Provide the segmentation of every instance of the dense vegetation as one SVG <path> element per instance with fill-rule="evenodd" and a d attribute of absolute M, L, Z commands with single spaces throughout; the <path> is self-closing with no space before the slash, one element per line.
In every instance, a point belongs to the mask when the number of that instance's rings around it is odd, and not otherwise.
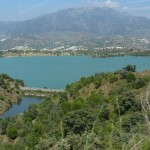
<path fill-rule="evenodd" d="M 22 97 L 22 93 L 20 89 L 19 90 L 19 86 L 23 86 L 24 84 L 22 80 L 16 80 L 10 77 L 6 74 L 0 74 L 0 114 L 1 114 L 9 108 L 11 108 L 9 107 L 13 104 L 12 103 L 18 102 L 20 101 Z"/>
<path fill-rule="evenodd" d="M 123 149 L 127 150 L 130 149 L 137 149 L 150 150 L 150 135 L 148 122 L 150 113 L 144 100 L 149 100 L 149 92 L 148 85 L 150 81 L 150 72 L 148 71 L 141 73 L 136 73 L 136 67 L 129 65 L 122 70 L 111 73 L 98 73 L 90 77 L 82 77 L 79 81 L 66 86 L 66 93 L 55 94 L 50 97 L 45 99 L 43 103 L 31 105 L 27 111 L 12 118 L 0 119 L 0 149 L 5 150 L 58 150 L 100 150 L 106 149 L 110 150 Z"/>

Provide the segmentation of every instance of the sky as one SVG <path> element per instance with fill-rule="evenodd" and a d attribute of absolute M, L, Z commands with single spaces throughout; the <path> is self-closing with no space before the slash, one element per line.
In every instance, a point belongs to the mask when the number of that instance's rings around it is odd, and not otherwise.
<path fill-rule="evenodd" d="M 0 0 L 0 21 L 18 21 L 31 19 L 47 13 L 55 12 L 55 11 L 67 8 L 90 7 L 95 7 L 93 6 L 100 7 L 108 7 L 116 9 L 120 11 L 123 11 L 132 15 L 137 16 L 142 16 L 150 18 L 150 0 Z"/>

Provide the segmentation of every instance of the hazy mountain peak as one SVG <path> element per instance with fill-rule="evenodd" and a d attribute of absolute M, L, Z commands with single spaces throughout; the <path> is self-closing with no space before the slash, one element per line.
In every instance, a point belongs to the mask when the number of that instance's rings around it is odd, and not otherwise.
<path fill-rule="evenodd" d="M 88 32 L 93 34 L 106 35 L 122 35 L 143 36 L 150 35 L 150 20 L 145 18 L 138 17 L 134 17 L 125 13 L 106 7 L 95 7 L 91 6 L 93 7 L 75 8 L 70 8 L 59 11 L 41 16 L 37 18 L 21 22 L 5 23 L 0 22 L 0 34 L 18 35 L 31 34 L 35 34 L 49 32 Z"/>

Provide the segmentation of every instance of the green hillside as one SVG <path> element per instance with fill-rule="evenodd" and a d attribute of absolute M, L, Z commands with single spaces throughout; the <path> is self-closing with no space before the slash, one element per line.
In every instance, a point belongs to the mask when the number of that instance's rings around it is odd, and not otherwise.
<path fill-rule="evenodd" d="M 129 65 L 122 70 L 111 73 L 99 73 L 87 78 L 83 77 L 78 81 L 66 86 L 66 92 L 61 94 L 55 94 L 50 97 L 45 99 L 42 104 L 35 104 L 29 107 L 29 110 L 12 118 L 7 118 L 4 120 L 0 119 L 0 149 L 5 150 L 121 150 L 119 149 L 127 150 L 131 149 L 133 150 L 137 149 L 148 150 L 150 149 L 150 132 L 149 119 L 150 111 L 149 107 L 150 93 L 150 71 L 147 71 L 140 73 L 135 72 L 135 66 Z"/>
<path fill-rule="evenodd" d="M 16 80 L 12 78 L 5 74 L 0 74 L 0 114 L 1 114 L 5 111 L 10 108 L 13 103 L 15 103 L 19 102 L 22 98 L 23 95 L 20 89 L 19 90 L 19 86 L 22 86 L 24 84 L 23 81 L 19 80 Z"/>

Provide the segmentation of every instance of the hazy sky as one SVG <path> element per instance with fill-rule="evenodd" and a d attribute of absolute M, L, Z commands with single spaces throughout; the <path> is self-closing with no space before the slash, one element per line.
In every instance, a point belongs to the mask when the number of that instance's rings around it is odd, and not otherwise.
<path fill-rule="evenodd" d="M 94 6 L 105 7 L 105 6 L 113 8 L 130 13 L 130 14 L 138 16 L 142 16 L 149 17 L 150 19 L 150 0 L 0 0 L 0 19 L 1 21 L 18 20 L 25 20 L 33 18 L 39 16 L 43 14 L 53 12 L 62 9 L 66 8 L 81 7 L 89 7 Z"/>

